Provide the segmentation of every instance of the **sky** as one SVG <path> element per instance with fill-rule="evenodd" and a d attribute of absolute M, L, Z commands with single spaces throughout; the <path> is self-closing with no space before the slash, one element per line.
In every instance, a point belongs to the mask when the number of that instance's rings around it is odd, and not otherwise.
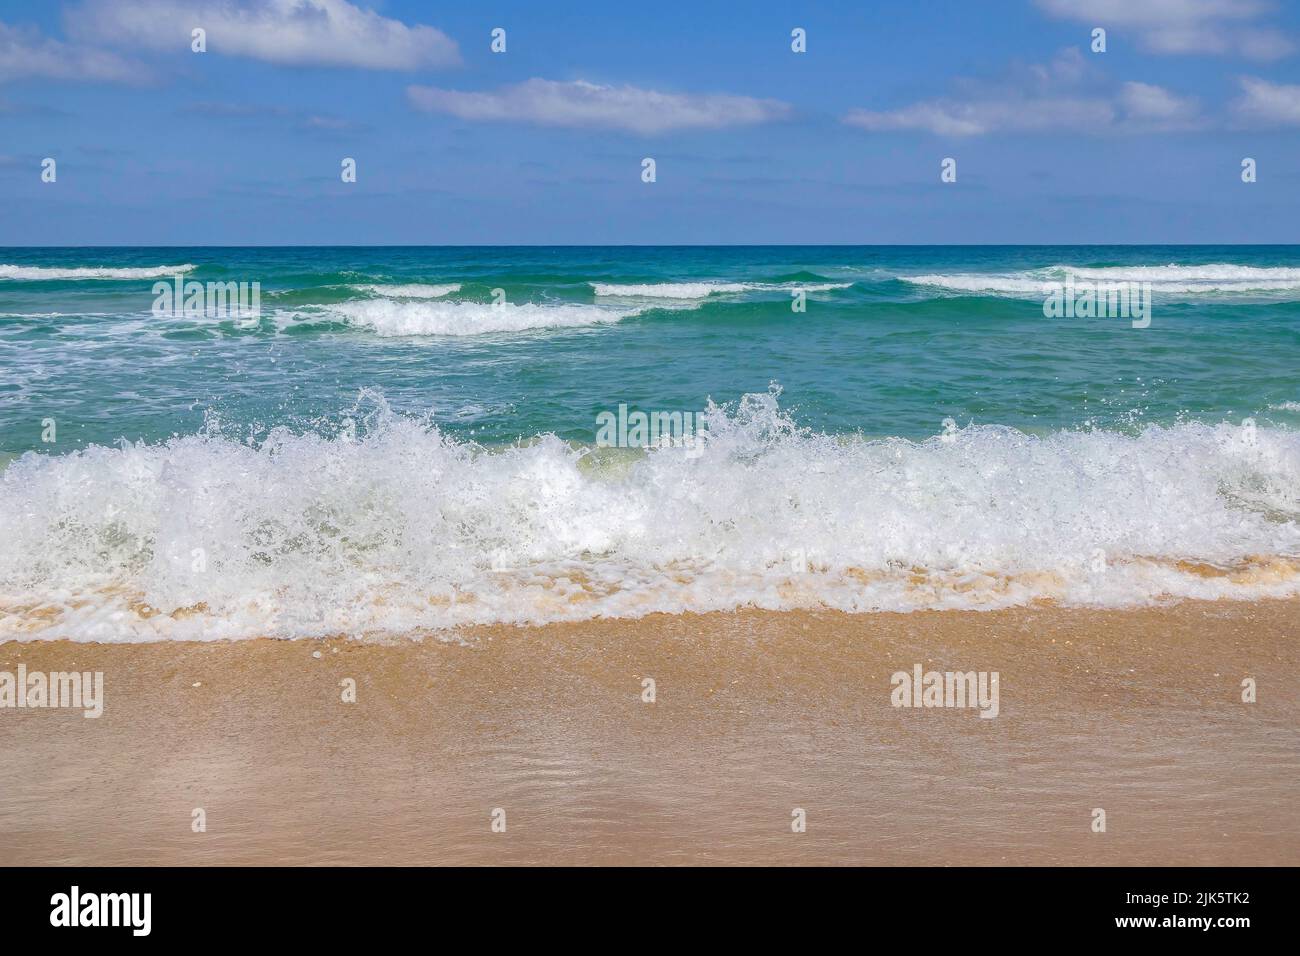
<path fill-rule="evenodd" d="M 1300 238 L 1300 4 L 1260 0 L 844 0 L 840 2 L 417 2 L 346 0 L 0 0 L 0 245 L 534 244 L 1291 243 Z M 956 182 L 940 180 L 946 158 L 956 159 Z M 1244 158 L 1255 160 L 1256 182 L 1241 181 Z M 343 182 L 343 159 L 356 160 L 356 182 Z M 193 51 L 193 29 L 205 30 L 206 52 Z M 55 182 L 41 180 L 46 158 L 55 160 Z M 804 30 L 806 51 L 792 50 L 794 30 Z M 646 158 L 654 159 L 655 182 L 642 181 Z M 1105 30 L 1105 52 L 1093 50 L 1095 29 Z M 491 49 L 497 29 L 504 31 L 504 53 Z"/>

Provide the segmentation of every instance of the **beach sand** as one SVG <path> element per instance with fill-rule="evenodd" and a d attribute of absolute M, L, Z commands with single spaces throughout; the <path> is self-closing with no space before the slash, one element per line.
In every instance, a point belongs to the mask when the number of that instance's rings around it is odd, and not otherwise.
<path fill-rule="evenodd" d="M 1240 865 L 1300 864 L 1300 600 L 1251 603 L 1188 602 L 1165 608 L 1109 611 L 1040 607 L 1002 611 L 858 615 L 751 611 L 465 631 L 459 643 L 428 636 L 380 644 L 341 639 L 115 645 L 42 642 L 0 644 L 0 669 L 103 671 L 106 704 L 99 720 L 65 709 L 0 709 L 0 864 L 1029 864 Z M 891 706 L 891 673 L 924 669 L 1000 672 L 1000 715 L 984 720 L 975 709 L 901 709 Z M 1241 683 L 1257 680 L 1258 702 L 1242 703 Z M 1106 833 L 1092 832 L 1094 807 L 1106 811 Z M 794 808 L 806 811 L 806 832 L 791 831 Z M 345 678 L 356 681 L 356 703 L 341 700 Z M 641 700 L 644 677 L 655 679 L 655 702 Z M 495 808 L 505 810 L 506 832 L 491 829 Z M 194 809 L 206 814 L 206 832 L 192 832 Z"/>

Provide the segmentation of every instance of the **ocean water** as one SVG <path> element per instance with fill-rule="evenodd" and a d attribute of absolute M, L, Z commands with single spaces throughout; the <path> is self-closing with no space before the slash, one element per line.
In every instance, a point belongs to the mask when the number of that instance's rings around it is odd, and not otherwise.
<path fill-rule="evenodd" d="M 1300 247 L 1118 247 L 332 248 L 0 249 L 0 638 L 114 641 L 402 634 L 497 622 L 523 623 L 743 607 L 844 609 L 995 608 L 1040 601 L 1118 607 L 1194 597 L 1249 599 L 1300 594 Z M 1044 316 L 1044 282 L 1149 282 L 1151 320 Z M 260 315 L 158 315 L 155 284 L 184 281 L 260 283 Z M 692 439 L 652 448 L 598 448 L 599 415 L 688 412 L 703 422 Z"/>

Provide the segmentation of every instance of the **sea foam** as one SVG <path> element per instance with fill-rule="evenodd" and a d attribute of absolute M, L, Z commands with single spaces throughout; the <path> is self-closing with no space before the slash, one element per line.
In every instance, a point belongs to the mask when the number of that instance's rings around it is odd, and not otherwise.
<path fill-rule="evenodd" d="M 552 328 L 570 328 L 612 323 L 634 314 L 637 310 L 617 309 L 588 304 L 534 303 L 507 303 L 495 304 L 459 301 L 405 301 L 381 298 L 349 301 L 330 306 L 327 310 L 354 325 L 371 329 L 380 336 L 462 336 Z"/>
<path fill-rule="evenodd" d="M 1113 283 L 1150 283 L 1153 293 L 1168 295 L 1300 293 L 1300 269 L 1280 267 L 1257 267 L 1223 264 L 1190 265 L 1089 267 L 1060 265 L 1042 269 L 1000 273 L 965 273 L 900 276 L 903 280 L 913 284 L 964 292 L 1036 298 L 1043 296 L 1045 284 L 1062 282 L 1071 276 L 1076 282 Z"/>
<path fill-rule="evenodd" d="M 825 435 L 797 428 L 767 394 L 749 396 L 729 410 L 710 407 L 703 446 L 636 452 L 575 447 L 550 435 L 496 450 L 454 440 L 429 423 L 377 411 L 353 439 L 278 431 L 254 445 L 210 433 L 50 456 L 30 452 L 8 465 L 0 481 L 0 638 L 120 641 L 400 634 L 495 622 L 530 623 L 742 608 L 834 608 L 850 611 L 1005 607 L 1039 600 L 1120 607 L 1179 598 L 1256 598 L 1300 594 L 1300 435 L 1286 430 L 1192 423 L 1129 434 L 1071 431 L 1036 437 L 1002 426 L 973 425 L 920 442 Z"/>
<path fill-rule="evenodd" d="M 29 281 L 72 280 L 133 280 L 166 277 L 195 270 L 196 266 L 192 264 L 130 268 L 102 267 L 47 267 L 0 264 L 0 280 Z"/>
<path fill-rule="evenodd" d="M 701 299 L 718 294 L 731 294 L 755 291 L 779 291 L 802 290 L 806 292 L 822 292 L 848 288 L 854 283 L 798 283 L 794 282 L 780 283 L 745 282 L 702 281 L 698 282 L 673 282 L 638 284 L 618 284 L 591 282 L 594 294 L 599 297 L 650 298 L 679 299 Z"/>
<path fill-rule="evenodd" d="M 406 284 L 362 284 L 351 287 L 358 290 L 389 298 L 406 298 L 417 299 L 438 298 L 458 292 L 462 288 L 461 284 L 433 284 L 410 283 Z"/>

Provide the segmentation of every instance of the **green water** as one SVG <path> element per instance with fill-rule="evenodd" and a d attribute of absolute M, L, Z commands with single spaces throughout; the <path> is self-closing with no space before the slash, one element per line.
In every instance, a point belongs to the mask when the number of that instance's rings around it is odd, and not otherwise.
<path fill-rule="evenodd" d="M 277 426 L 329 432 L 350 417 L 362 425 L 378 397 L 398 413 L 429 417 L 451 435 L 493 444 L 549 432 L 590 443 L 596 414 L 624 402 L 635 409 L 694 410 L 780 385 L 782 407 L 797 422 L 823 432 L 918 438 L 939 433 L 942 421 L 1006 425 L 1038 434 L 1065 428 L 1137 429 L 1146 423 L 1239 421 L 1248 416 L 1279 427 L 1300 423 L 1296 360 L 1300 343 L 1300 251 L 1288 247 L 939 247 L 621 248 L 2 249 L 0 276 L 0 452 L 61 451 L 125 439 L 151 442 L 218 426 L 227 434 L 254 438 Z M 1053 278 L 1058 266 L 1117 269 L 1172 266 L 1152 282 L 1152 323 L 1141 330 L 1122 318 L 1045 319 L 1041 295 L 1014 287 Z M 262 315 L 257 320 L 154 315 L 154 278 L 62 278 L 68 269 L 153 269 L 186 264 L 186 280 L 260 282 Z M 593 283 L 639 286 L 704 282 L 750 284 L 749 288 L 684 298 L 596 295 Z M 365 290 L 375 285 L 460 285 L 459 291 L 434 298 L 410 298 Z M 998 288 L 977 291 L 909 279 L 985 276 Z M 791 309 L 798 287 L 845 286 L 806 293 L 805 312 Z M 41 441 L 45 419 L 58 423 L 55 447 Z M 479 318 L 504 321 L 506 330 L 475 332 Z M 494 288 L 505 300 L 491 313 Z"/>

